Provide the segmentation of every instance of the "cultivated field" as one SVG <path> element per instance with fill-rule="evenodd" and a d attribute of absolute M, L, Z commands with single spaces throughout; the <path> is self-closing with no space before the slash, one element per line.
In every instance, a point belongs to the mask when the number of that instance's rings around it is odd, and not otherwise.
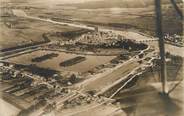
<path fill-rule="evenodd" d="M 69 53 L 59 52 L 48 51 L 40 50 L 30 53 L 26 54 L 11 58 L 7 59 L 7 61 L 20 64 L 28 64 L 26 65 L 32 64 L 36 64 L 38 67 L 47 68 L 59 71 L 69 71 L 80 72 L 84 72 L 88 71 L 93 68 L 99 65 L 107 63 L 111 60 L 117 56 L 99 56 L 81 55 L 73 54 Z M 84 61 L 71 66 L 67 66 L 67 67 L 60 66 L 60 63 L 70 59 L 73 58 L 78 57 L 76 56 L 81 56 L 86 57 L 86 60 Z M 41 62 L 32 62 L 32 59 L 48 54 L 49 54 L 52 53 L 59 54 L 58 56 L 50 59 L 47 59 Z"/>
<path fill-rule="evenodd" d="M 129 74 L 132 70 L 139 66 L 140 64 L 134 61 L 132 61 L 120 67 L 111 73 L 100 78 L 93 81 L 86 85 L 84 85 L 84 89 L 85 91 L 89 91 L 100 92 L 101 90 L 109 85 L 113 84 L 113 82 L 114 82 Z"/>
<path fill-rule="evenodd" d="M 167 78 L 168 82 L 169 98 L 165 98 L 160 94 L 158 94 L 158 90 L 160 93 L 161 89 L 161 86 L 159 72 L 155 67 L 139 76 L 135 81 L 135 82 L 130 83 L 128 88 L 123 89 L 113 98 L 115 99 L 119 102 L 120 102 L 122 109 L 128 114 L 126 115 L 131 115 L 135 113 L 142 116 L 143 115 L 150 115 L 150 111 L 152 115 L 153 116 L 158 114 L 158 113 L 162 115 L 176 115 L 181 116 L 183 113 L 183 108 L 182 104 L 184 104 L 182 90 L 183 92 L 183 82 L 182 80 L 184 76 L 183 75 L 183 63 L 182 58 L 176 58 L 175 56 L 175 60 L 172 61 L 167 63 Z M 120 84 L 116 86 L 122 86 L 122 82 Z M 180 99 L 180 102 L 178 102 L 178 99 Z M 134 86 L 130 87 L 132 84 Z"/>
<path fill-rule="evenodd" d="M 44 41 L 43 35 L 44 33 L 63 32 L 79 30 L 78 28 L 70 27 L 62 25 L 59 25 L 43 21 L 36 20 L 23 17 L 25 15 L 24 12 L 19 12 L 22 10 L 15 10 L 16 8 L 16 6 L 4 4 L 1 5 L 5 7 L 2 7 L 0 10 L 1 10 L 0 19 L 0 49 L 8 48 L 12 47 L 19 46 L 27 44 L 32 43 L 43 41 Z M 9 7 L 12 7 L 12 9 L 7 8 Z"/>
<path fill-rule="evenodd" d="M 111 28 L 115 28 L 121 30 L 137 30 L 146 33 L 150 35 L 155 35 L 155 17 L 154 8 L 153 4 L 146 1 L 147 7 L 143 3 L 139 4 L 135 7 L 124 5 L 120 2 L 117 5 L 118 1 L 112 4 L 113 5 L 109 4 L 105 7 L 103 6 L 109 2 L 102 2 L 103 4 L 97 3 L 99 7 L 95 8 L 91 7 L 82 7 L 86 4 L 68 5 L 63 5 L 58 1 L 54 3 L 44 4 L 47 2 L 39 1 L 40 2 L 32 1 L 23 1 L 21 0 L 16 2 L 12 2 L 12 4 L 4 4 L 5 8 L 2 8 L 2 12 L 3 10 L 7 16 L 6 17 L 2 16 L 0 24 L 1 28 L 0 39 L 0 45 L 1 49 L 4 48 L 15 46 L 19 44 L 25 44 L 30 42 L 41 41 L 43 40 L 42 35 L 43 33 L 54 32 L 59 32 L 77 30 L 73 27 L 68 27 L 47 22 L 37 20 L 33 20 L 25 18 L 21 18 L 14 15 L 22 16 L 26 15 L 22 12 L 17 12 L 16 8 L 17 9 L 22 10 L 29 16 L 40 17 L 40 18 L 49 19 L 60 22 L 64 22 L 81 23 L 88 25 L 94 25 Z M 182 21 L 177 18 L 177 14 L 171 4 L 163 4 L 163 22 L 164 32 L 173 34 L 175 33 L 182 34 Z M 128 4 L 129 0 L 124 3 Z M 114 5 L 115 4 L 119 7 L 115 7 Z M 5 9 L 9 7 L 12 9 Z M 3 12 L 0 13 L 3 14 Z"/>
<path fill-rule="evenodd" d="M 155 11 L 154 4 L 153 0 L 152 1 L 150 5 L 146 0 L 146 5 L 139 4 L 135 7 L 131 6 L 131 4 L 135 4 L 134 1 L 130 1 L 130 5 L 127 0 L 127 5 L 123 4 L 117 4 L 116 5 L 108 3 L 107 0 L 105 1 L 107 2 L 96 3 L 97 9 L 87 5 L 91 3 L 72 5 L 64 5 L 57 3 L 53 4 L 48 7 L 48 5 L 43 6 L 45 5 L 40 6 L 39 4 L 35 5 L 38 7 L 29 9 L 25 9 L 26 13 L 27 13 L 32 16 L 48 18 L 58 21 L 73 21 L 77 23 L 82 23 L 90 25 L 96 25 L 104 27 L 114 28 L 122 30 L 128 30 L 126 29 L 134 30 L 138 30 L 142 32 L 144 32 L 151 35 L 155 35 Z M 167 4 L 163 4 L 163 24 L 164 32 L 173 34 L 174 33 L 182 34 L 182 22 L 178 17 L 176 12 L 171 4 L 167 0 Z M 38 11 L 39 9 L 39 13 L 33 13 Z M 182 8 L 182 5 L 180 5 L 180 8 Z M 47 9 L 44 8 L 47 6 Z M 119 0 L 120 3 L 122 2 Z M 106 6 L 104 5 L 107 4 Z"/>

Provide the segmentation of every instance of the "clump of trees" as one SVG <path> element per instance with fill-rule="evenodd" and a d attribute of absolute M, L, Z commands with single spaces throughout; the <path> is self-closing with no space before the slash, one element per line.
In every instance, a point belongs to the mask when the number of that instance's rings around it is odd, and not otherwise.
<path fill-rule="evenodd" d="M 89 32 L 89 30 L 83 29 L 74 31 L 62 32 L 57 32 L 56 31 L 55 36 L 60 37 L 65 37 L 70 39 L 75 38 L 82 35 L 83 34 Z"/>
<path fill-rule="evenodd" d="M 143 50 L 147 48 L 149 46 L 143 43 L 138 43 L 132 40 L 128 40 L 128 39 L 126 40 L 119 40 L 107 43 L 103 43 L 95 44 L 96 45 L 92 44 L 88 44 L 88 45 L 83 43 L 77 42 L 76 44 L 84 47 L 88 50 L 93 50 L 95 48 L 103 48 L 107 49 L 112 48 L 117 48 L 124 49 L 130 51 L 134 51 Z"/>
<path fill-rule="evenodd" d="M 51 69 L 47 68 L 43 68 L 39 67 L 34 64 L 29 65 L 25 65 L 19 64 L 20 65 L 15 65 L 15 69 L 19 70 L 23 70 L 31 73 L 35 75 L 37 75 L 47 78 L 54 76 L 53 75 L 58 73 L 58 71 Z"/>
<path fill-rule="evenodd" d="M 28 70 L 26 71 L 33 73 L 31 74 L 39 75 L 45 77 L 50 77 L 57 73 L 57 72 L 58 71 L 47 68 L 42 68 L 38 67 L 35 65 L 28 65 L 26 69 L 24 70 Z"/>

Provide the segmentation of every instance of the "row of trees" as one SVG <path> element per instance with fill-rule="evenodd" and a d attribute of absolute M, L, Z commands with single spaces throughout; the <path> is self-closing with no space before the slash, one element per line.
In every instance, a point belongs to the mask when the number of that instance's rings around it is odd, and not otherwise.
<path fill-rule="evenodd" d="M 41 62 L 45 60 L 50 59 L 54 57 L 57 57 L 59 55 L 55 53 L 51 53 L 49 54 L 48 54 L 38 57 L 32 59 L 32 62 Z"/>
<path fill-rule="evenodd" d="M 143 43 L 137 43 L 131 40 L 117 40 L 119 41 L 115 41 L 110 43 L 101 43 L 97 45 L 88 44 L 88 45 L 81 43 L 77 42 L 76 44 L 81 46 L 85 46 L 87 50 L 88 49 L 89 50 L 95 48 L 107 48 L 105 49 L 112 48 L 118 48 L 125 49 L 131 51 L 143 50 L 147 48 L 149 46 Z"/>

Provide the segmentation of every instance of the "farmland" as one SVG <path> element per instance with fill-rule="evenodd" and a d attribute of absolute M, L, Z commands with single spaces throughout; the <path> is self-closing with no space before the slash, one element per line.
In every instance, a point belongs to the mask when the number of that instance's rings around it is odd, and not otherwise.
<path fill-rule="evenodd" d="M 161 68 L 161 64 L 158 40 L 156 36 L 156 17 L 155 13 L 154 0 L 115 0 L 111 1 L 107 0 L 40 0 L 1 0 L 0 11 L 0 105 L 0 115 L 5 116 L 53 116 L 87 116 L 142 116 L 149 115 L 153 116 L 158 115 L 175 115 L 179 116 L 183 110 L 183 86 L 180 85 L 183 83 L 183 48 L 182 22 L 169 0 L 162 0 L 163 26 L 163 30 L 165 46 L 166 67 L 165 78 L 165 86 L 169 88 L 168 93 L 164 92 L 163 85 L 163 78 L 160 77 Z M 181 0 L 176 1 L 180 9 L 183 8 Z"/>
<path fill-rule="evenodd" d="M 74 54 L 70 53 L 58 52 L 48 51 L 40 50 L 27 54 L 21 55 L 17 57 L 12 57 L 14 58 L 7 59 L 7 61 L 19 64 L 25 64 L 29 65 L 31 64 L 35 64 L 40 67 L 45 68 L 53 69 L 59 71 L 65 71 L 63 70 L 78 72 L 84 72 L 88 71 L 96 66 L 107 63 L 114 58 L 116 57 L 114 56 L 98 56 L 82 55 L 83 56 L 86 57 L 86 60 L 80 63 L 67 67 L 60 66 L 60 62 L 61 63 L 67 60 L 68 60 L 77 56 L 81 56 L 81 55 Z M 33 60 L 34 58 L 48 54 L 49 53 L 53 53 L 58 54 L 58 56 L 41 62 L 32 62 L 32 58 Z"/>

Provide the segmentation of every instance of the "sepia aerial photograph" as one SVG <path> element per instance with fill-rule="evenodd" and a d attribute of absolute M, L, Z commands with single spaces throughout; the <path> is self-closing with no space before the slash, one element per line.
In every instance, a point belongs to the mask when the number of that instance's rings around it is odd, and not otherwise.
<path fill-rule="evenodd" d="M 184 43 L 183 16 L 184 0 L 0 0 L 0 116 L 184 116 Z"/>

